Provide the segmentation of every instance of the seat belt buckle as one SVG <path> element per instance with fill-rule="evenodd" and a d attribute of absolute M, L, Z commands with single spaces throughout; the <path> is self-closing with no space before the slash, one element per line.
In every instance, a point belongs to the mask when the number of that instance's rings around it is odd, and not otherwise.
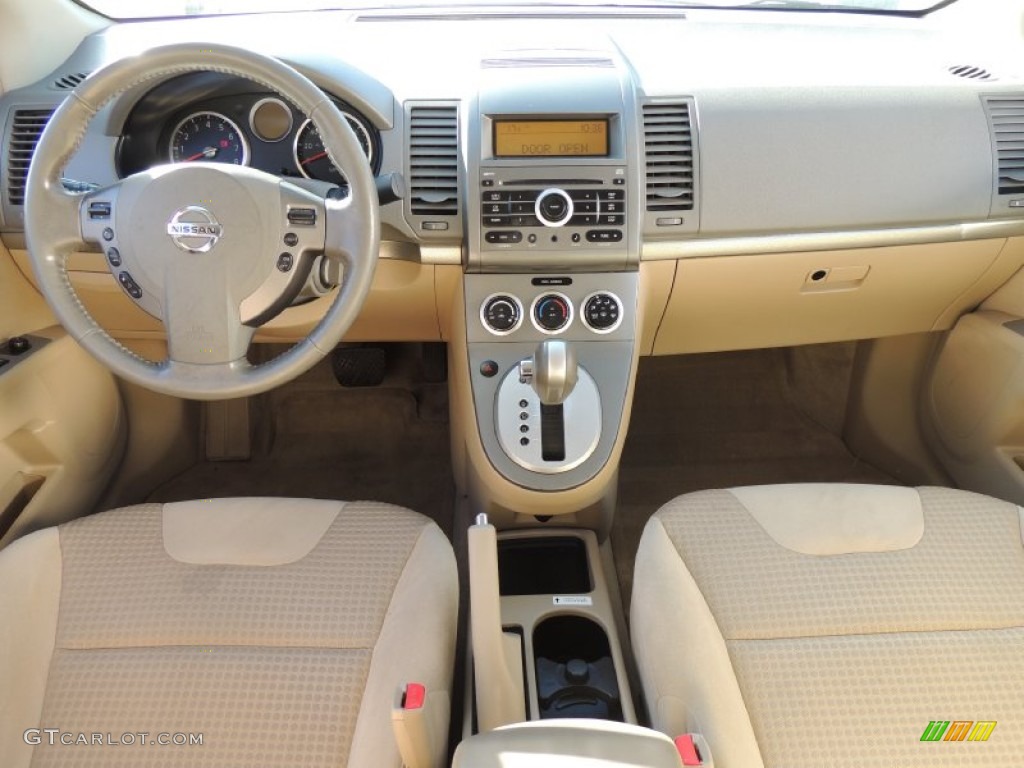
<path fill-rule="evenodd" d="M 427 693 L 425 686 L 419 683 L 410 683 L 397 689 L 392 708 L 392 728 L 404 768 L 434 768 L 434 757 L 435 751 L 429 727 Z"/>
<path fill-rule="evenodd" d="M 683 766 L 700 766 L 700 768 L 713 768 L 714 765 L 709 745 L 701 734 L 689 733 L 675 737 L 674 742 Z"/>

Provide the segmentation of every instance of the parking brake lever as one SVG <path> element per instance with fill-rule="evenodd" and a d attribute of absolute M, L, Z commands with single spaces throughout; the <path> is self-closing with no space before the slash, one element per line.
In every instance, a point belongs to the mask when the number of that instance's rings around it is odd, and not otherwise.
<path fill-rule="evenodd" d="M 523 680 L 522 639 L 518 634 L 504 632 L 502 625 L 498 571 L 496 529 L 489 523 L 485 514 L 480 514 L 468 531 L 469 577 L 470 589 L 470 628 L 474 670 L 477 722 L 481 732 L 526 719 L 525 697 Z"/>

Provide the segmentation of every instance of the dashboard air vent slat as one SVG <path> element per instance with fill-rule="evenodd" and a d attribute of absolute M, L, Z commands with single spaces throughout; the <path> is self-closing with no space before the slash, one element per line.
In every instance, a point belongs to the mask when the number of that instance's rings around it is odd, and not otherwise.
<path fill-rule="evenodd" d="M 64 74 L 52 82 L 52 87 L 58 90 L 72 90 L 87 78 L 92 73 L 86 72 L 74 72 Z"/>
<path fill-rule="evenodd" d="M 456 105 L 431 105 L 427 106 L 413 106 L 410 110 L 409 133 L 409 168 L 410 208 L 413 215 L 452 216 L 458 215 L 458 109 Z"/>
<path fill-rule="evenodd" d="M 692 210 L 694 206 L 694 155 L 690 104 L 685 101 L 666 103 L 648 103 L 643 106 L 644 148 L 645 150 L 647 211 L 656 211 Z"/>
<path fill-rule="evenodd" d="M 8 143 L 6 178 L 7 182 L 7 198 L 10 205 L 20 206 L 24 205 L 26 183 L 29 169 L 36 146 L 45 127 L 53 113 L 54 109 L 20 109 L 15 111 Z"/>
<path fill-rule="evenodd" d="M 999 195 L 1024 194 L 1024 95 L 1019 96 L 988 96 L 985 100 L 996 154 L 997 174 L 997 191 Z"/>

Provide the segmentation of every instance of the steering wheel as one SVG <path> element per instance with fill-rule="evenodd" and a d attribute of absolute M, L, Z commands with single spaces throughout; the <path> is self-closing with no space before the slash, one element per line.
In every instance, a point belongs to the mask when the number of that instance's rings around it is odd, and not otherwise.
<path fill-rule="evenodd" d="M 59 106 L 40 138 L 28 176 L 26 198 L 26 237 L 37 284 L 64 327 L 82 346 L 117 375 L 152 390 L 179 397 L 210 400 L 245 396 L 269 390 L 305 372 L 335 347 L 357 315 L 372 283 L 380 242 L 379 209 L 371 171 L 357 139 L 342 114 L 316 85 L 285 63 L 244 49 L 219 45 L 179 44 L 159 47 L 109 65 L 89 77 Z M 77 149 L 90 120 L 110 101 L 131 88 L 194 71 L 213 71 L 243 77 L 274 90 L 313 120 L 330 157 L 349 182 L 349 196 L 342 200 L 324 197 L 269 174 L 248 167 L 208 162 L 162 165 L 132 175 L 111 186 L 82 195 L 65 191 L 60 174 Z M 112 338 L 88 313 L 73 290 L 67 267 L 68 256 L 79 249 L 101 247 L 113 275 L 137 304 L 164 323 L 169 358 L 159 363 L 142 359 Z M 312 263 L 320 254 L 343 273 L 341 286 L 324 316 L 305 339 L 272 361 L 253 367 L 245 357 L 256 328 L 287 307 L 305 283 Z"/>

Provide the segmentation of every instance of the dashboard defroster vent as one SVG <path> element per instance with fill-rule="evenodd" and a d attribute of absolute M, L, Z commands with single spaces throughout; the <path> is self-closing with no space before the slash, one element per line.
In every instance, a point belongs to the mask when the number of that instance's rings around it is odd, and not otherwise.
<path fill-rule="evenodd" d="M 416 216 L 457 216 L 459 198 L 458 105 L 454 103 L 422 103 L 410 107 L 408 144 L 409 150 L 409 163 L 408 174 L 410 193 L 410 212 Z"/>
<path fill-rule="evenodd" d="M 24 206 L 26 182 L 32 158 L 40 137 L 46 125 L 53 114 L 54 109 L 19 109 L 14 112 L 8 143 L 6 177 L 6 187 L 8 203 L 15 206 Z"/>
<path fill-rule="evenodd" d="M 680 101 L 648 103 L 643 105 L 643 124 L 646 171 L 646 207 L 648 211 L 672 211 L 693 210 L 695 180 L 694 145 L 692 130 L 692 101 Z"/>
<path fill-rule="evenodd" d="M 956 65 L 948 67 L 948 71 L 953 75 L 961 78 L 982 81 L 991 81 L 997 79 L 991 72 L 981 67 L 972 65 Z"/>
<path fill-rule="evenodd" d="M 53 81 L 52 87 L 58 90 L 72 90 L 87 78 L 92 73 L 86 72 L 75 72 L 62 75 Z"/>
<path fill-rule="evenodd" d="M 996 187 L 998 195 L 1024 195 L 1024 94 L 1018 95 L 996 96 L 985 96 L 985 105 L 989 120 L 996 157 L 997 173 Z"/>

